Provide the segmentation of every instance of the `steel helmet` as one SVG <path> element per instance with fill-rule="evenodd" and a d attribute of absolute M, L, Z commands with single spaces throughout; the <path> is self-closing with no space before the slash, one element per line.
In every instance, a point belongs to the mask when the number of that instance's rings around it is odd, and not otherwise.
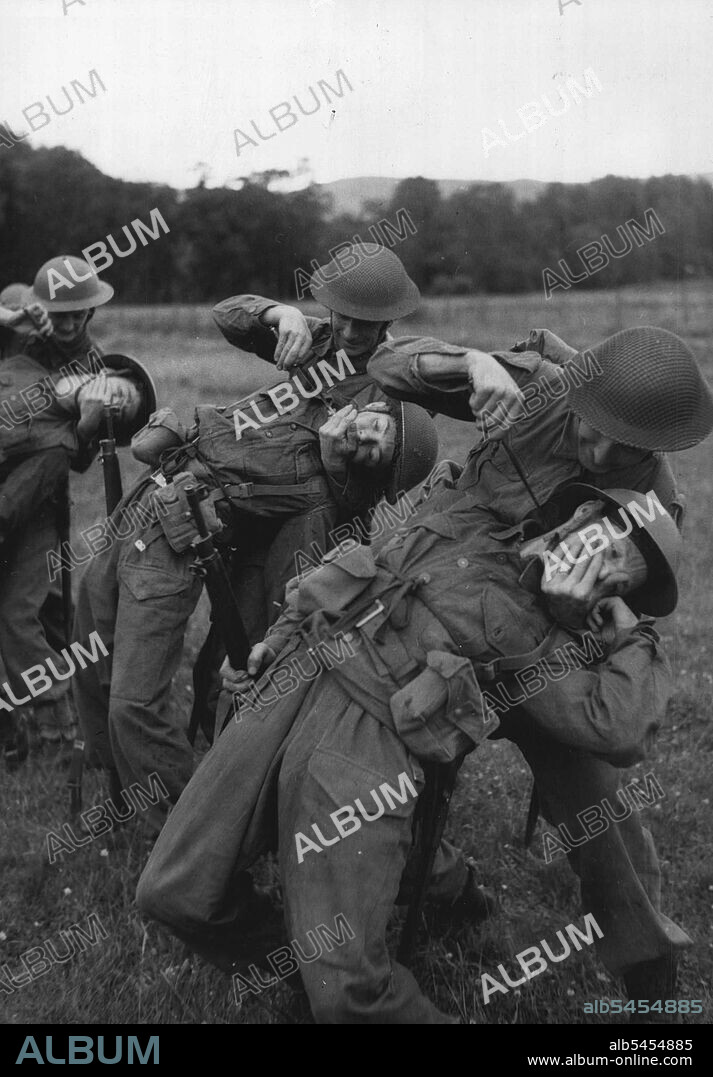
<path fill-rule="evenodd" d="M 602 371 L 570 389 L 567 402 L 574 412 L 599 432 L 621 444 L 652 451 L 677 451 L 689 448 L 701 442 L 713 430 L 713 398 L 687 345 L 673 333 L 655 327 L 634 327 L 617 333 L 575 357 L 573 362 L 593 356 Z"/>
<path fill-rule="evenodd" d="M 47 311 L 60 313 L 94 308 L 108 302 L 115 292 L 112 286 L 101 280 L 94 269 L 86 262 L 75 256 L 66 255 L 53 258 L 43 264 L 36 274 L 28 302 L 40 302 Z"/>
<path fill-rule="evenodd" d="M 20 282 L 16 282 L 7 285 L 0 293 L 0 306 L 14 310 L 20 310 L 30 302 L 31 286 Z"/>
<path fill-rule="evenodd" d="M 631 538 L 636 543 L 646 562 L 648 571 L 645 583 L 624 597 L 626 602 L 639 613 L 655 617 L 667 616 L 675 609 L 678 599 L 676 575 L 679 565 L 682 542 L 681 536 L 671 516 L 663 507 L 652 490 L 648 494 L 624 489 L 611 489 L 601 490 L 588 484 L 574 483 L 557 495 L 564 519 L 568 518 L 580 504 L 590 500 L 604 501 L 603 515 L 609 515 L 609 510 L 616 510 L 617 519 L 612 521 L 617 531 L 631 521 Z M 635 514 L 629 511 L 633 504 L 642 511 Z M 622 521 L 620 510 L 625 510 L 627 519 Z"/>
<path fill-rule="evenodd" d="M 360 243 L 345 245 L 331 261 L 319 267 L 310 280 L 310 293 L 319 303 L 340 314 L 357 319 L 376 322 L 391 321 L 413 313 L 419 306 L 420 292 L 408 275 L 400 259 L 390 250 L 377 244 Z"/>
<path fill-rule="evenodd" d="M 142 395 L 142 405 L 135 418 L 127 422 L 117 422 L 114 427 L 114 434 L 117 445 L 122 446 L 129 445 L 134 434 L 145 426 L 151 414 L 156 410 L 157 402 L 154 382 L 148 370 L 136 359 L 118 353 L 101 356 L 100 362 L 108 371 L 115 375 L 123 375 L 129 377 L 138 385 Z"/>
<path fill-rule="evenodd" d="M 424 481 L 436 463 L 439 445 L 437 432 L 434 422 L 426 411 L 419 406 L 408 402 L 390 401 L 392 414 L 396 421 L 397 429 L 394 462 L 389 483 L 385 491 L 385 496 L 390 503 L 394 504 L 399 494 L 407 491 Z"/>

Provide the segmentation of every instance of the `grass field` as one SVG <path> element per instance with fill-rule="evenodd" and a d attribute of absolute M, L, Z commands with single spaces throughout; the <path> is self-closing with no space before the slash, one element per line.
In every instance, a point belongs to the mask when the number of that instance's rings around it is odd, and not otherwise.
<path fill-rule="evenodd" d="M 65 772 L 54 760 L 34 759 L 14 777 L 3 773 L 0 794 L 0 863 L 3 899 L 0 908 L 0 960 L 15 970 L 21 953 L 96 912 L 108 933 L 106 940 L 10 995 L 0 993 L 2 1022 L 304 1023 L 311 1020 L 287 987 L 278 985 L 236 1010 L 227 978 L 188 955 L 183 946 L 151 925 L 144 929 L 132 898 L 148 845 L 138 826 L 111 834 L 49 866 L 45 835 L 66 820 Z M 512 956 L 580 918 L 575 880 L 561 857 L 546 866 L 542 854 L 542 821 L 529 852 L 520 842 L 530 791 L 529 773 L 516 750 L 505 741 L 482 745 L 463 768 L 451 813 L 448 834 L 479 862 L 483 878 L 502 898 L 502 911 L 481 931 L 423 941 L 415 972 L 426 993 L 443 1009 L 469 1022 L 572 1024 L 606 1021 L 583 1013 L 583 1003 L 598 998 L 619 998 L 622 994 L 588 948 L 484 1008 L 479 973 L 513 968 Z M 711 524 L 713 501 L 713 442 L 709 441 L 672 461 L 689 503 L 679 611 L 660 625 L 675 669 L 676 694 L 651 758 L 627 775 L 627 780 L 653 770 L 666 796 L 642 815 L 653 832 L 662 865 L 662 906 L 696 941 L 683 966 L 679 998 L 704 999 L 704 1015 L 689 1020 L 710 1023 L 713 958 L 713 839 L 711 769 L 713 764 L 711 626 L 713 610 Z M 542 296 L 458 298 L 426 301 L 418 315 L 394 328 L 396 332 L 427 334 L 484 348 L 508 347 L 534 327 L 549 327 L 574 346 L 585 346 L 626 325 L 656 324 L 679 332 L 688 340 L 713 385 L 712 331 L 709 287 L 692 282 L 684 287 L 631 288 L 618 292 L 560 293 L 546 303 Z M 96 313 L 96 333 L 106 350 L 125 351 L 145 361 L 155 376 L 161 404 L 172 404 L 188 420 L 193 402 L 229 402 L 255 386 L 273 369 L 228 347 L 213 326 L 208 310 L 193 308 L 108 308 Z M 100 516 L 103 502 L 99 464 L 74 481 L 74 532 Z M 175 703 L 186 716 L 190 708 L 190 666 L 205 631 L 206 611 L 202 603 L 190 627 L 184 663 L 174 686 Z M 467 425 L 440 419 L 442 455 L 462 460 L 471 442 Z M 85 805 L 105 797 L 98 774 L 86 777 Z M 122 457 L 125 485 L 141 469 L 124 451 Z M 261 868 L 262 883 L 277 886 L 272 866 Z"/>

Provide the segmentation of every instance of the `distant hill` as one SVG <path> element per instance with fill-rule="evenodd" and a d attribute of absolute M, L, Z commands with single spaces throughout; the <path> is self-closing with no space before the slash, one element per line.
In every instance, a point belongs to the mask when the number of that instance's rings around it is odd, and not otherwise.
<path fill-rule="evenodd" d="M 388 204 L 395 189 L 400 180 L 394 178 L 369 176 L 338 180 L 318 186 L 333 197 L 332 215 L 336 216 L 343 213 L 359 216 L 365 201 L 376 200 L 384 205 Z M 521 179 L 513 181 L 503 181 L 503 185 L 511 189 L 514 194 L 516 201 L 520 204 L 534 201 L 547 185 L 545 181 Z M 474 180 L 438 180 L 438 184 L 442 197 L 446 198 L 478 181 Z M 690 178 L 703 178 L 713 186 L 713 173 L 695 175 Z"/>
<path fill-rule="evenodd" d="M 395 189 L 400 180 L 395 178 L 369 176 L 344 179 L 319 185 L 320 189 L 330 194 L 333 199 L 333 212 L 335 216 L 342 213 L 359 215 L 366 200 L 376 200 L 384 205 L 388 204 Z M 513 192 L 518 203 L 533 201 L 547 184 L 542 181 L 523 179 L 505 183 Z M 447 198 L 456 192 L 463 190 L 476 181 L 456 180 L 438 180 L 438 184 L 442 197 Z"/>

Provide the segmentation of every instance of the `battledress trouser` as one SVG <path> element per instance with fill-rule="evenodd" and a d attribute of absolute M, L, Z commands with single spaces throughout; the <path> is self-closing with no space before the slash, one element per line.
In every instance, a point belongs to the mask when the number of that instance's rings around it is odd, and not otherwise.
<path fill-rule="evenodd" d="M 74 627 L 74 638 L 83 639 L 96 630 L 110 654 L 76 673 L 73 682 L 75 704 L 90 750 L 96 753 L 104 768 L 116 767 L 124 788 L 137 781 L 145 786 L 149 775 L 157 772 L 169 794 L 146 812 L 146 820 L 158 831 L 171 804 L 175 803 L 193 772 L 193 754 L 183 722 L 177 720 L 177 709 L 171 706 L 171 683 L 181 661 L 186 624 L 198 601 L 203 584 L 190 570 L 192 551 L 176 554 L 160 532 L 141 550 L 136 547 L 136 534 L 115 542 L 88 564 L 79 584 Z"/>
<path fill-rule="evenodd" d="M 504 719 L 498 732 L 512 740 L 522 752 L 534 776 L 543 817 L 555 828 L 563 826 L 575 842 L 582 842 L 567 855 L 570 865 L 580 880 L 583 911 L 593 913 L 604 936 L 596 941 L 599 957 L 615 976 L 625 973 L 636 964 L 660 958 L 668 958 L 693 944 L 686 933 L 661 912 L 661 878 L 655 847 L 650 832 L 642 826 L 640 814 L 626 807 L 616 795 L 625 772 L 588 753 L 565 746 L 543 732 L 520 711 Z M 592 808 L 600 810 L 586 816 L 594 831 L 609 825 L 589 838 L 578 815 Z M 611 820 L 610 813 L 621 818 L 617 823 Z M 604 818 L 594 827 L 594 816 Z M 554 830 L 555 836 L 561 839 L 561 832 Z"/>
<path fill-rule="evenodd" d="M 164 827 L 141 879 L 137 895 L 141 911 L 164 924 L 206 958 L 228 972 L 234 961 L 256 960 L 249 935 L 240 930 L 244 911 L 238 875 L 270 850 L 278 850 L 288 939 L 295 939 L 305 957 L 299 967 L 316 1023 L 452 1023 L 421 992 L 411 972 L 390 958 L 386 944 L 386 928 L 394 908 L 412 842 L 413 813 L 416 801 L 406 789 L 402 798 L 386 798 L 379 788 L 383 783 L 398 791 L 400 774 L 406 774 L 418 793 L 423 789 L 423 770 L 398 736 L 351 701 L 339 685 L 324 673 L 266 709 L 229 725 L 219 740 L 220 749 L 209 752 Z M 370 822 L 354 807 L 361 828 L 335 842 L 331 814 L 359 799 Z M 452 860 L 440 862 L 439 895 L 456 897 L 466 880 L 463 865 Z M 333 930 L 340 914 L 355 936 L 338 945 L 313 945 L 320 924 Z M 298 831 L 314 839 L 313 822 L 332 843 L 321 852 L 308 851 L 300 863 L 295 836 Z M 312 668 L 304 647 L 296 652 L 306 674 Z"/>
<path fill-rule="evenodd" d="M 46 615 L 53 607 L 58 613 L 58 607 L 47 603 L 53 589 L 48 572 L 48 553 L 57 547 L 56 505 L 49 500 L 43 504 L 30 523 L 19 529 L 4 547 L 0 575 L 0 645 L 9 683 L 17 700 L 30 694 L 21 673 L 34 665 L 45 665 L 49 656 L 58 671 L 64 672 L 68 667 L 56 647 L 59 640 L 59 624 L 51 634 L 54 646 L 47 640 Z M 68 681 L 52 679 L 52 685 L 38 697 L 41 703 L 54 703 L 68 691 Z M 56 618 L 49 617 L 53 624 Z"/>
<path fill-rule="evenodd" d="M 73 637 L 80 639 L 97 630 L 110 655 L 76 674 L 73 684 L 75 703 L 90 749 L 96 752 L 105 768 L 115 767 L 124 786 L 158 772 L 170 795 L 147 812 L 147 822 L 159 830 L 171 805 L 177 800 L 193 772 L 193 752 L 171 701 L 171 684 L 180 664 L 187 624 L 200 596 L 202 583 L 190 570 L 194 552 L 174 553 L 160 529 L 155 526 L 142 539 L 145 549 L 136 547 L 136 533 L 118 541 L 91 562 L 80 580 Z M 266 597 L 281 593 L 290 575 L 294 574 L 294 550 L 309 549 L 312 542 L 325 543 L 333 518 L 331 501 L 284 522 L 268 554 L 265 570 L 248 568 L 236 595 L 251 638 L 262 638 Z M 271 580 L 261 589 L 257 576 Z M 146 503 L 147 491 L 140 498 Z"/>
<path fill-rule="evenodd" d="M 399 774 L 406 772 L 419 792 L 423 787 L 421 766 L 396 735 L 353 702 L 327 673 L 308 685 L 304 680 L 292 694 L 226 728 L 217 749 L 208 754 L 160 836 L 138 887 L 141 911 L 169 927 L 208 960 L 229 971 L 232 961 L 254 959 L 249 934 L 241 933 L 242 901 L 238 876 L 266 852 L 278 848 L 289 939 L 308 955 L 299 966 L 318 1023 L 428 1023 L 448 1021 L 420 992 L 411 974 L 388 957 L 386 931 L 410 848 L 413 800 L 388 806 L 379 790 L 384 781 L 395 789 Z M 689 945 L 688 937 L 659 910 L 659 871 L 650 835 L 642 830 L 637 813 L 578 848 L 570 860 L 581 880 L 584 909 L 593 913 L 604 934 L 596 943 L 601 959 L 615 973 Z M 572 834 L 577 813 L 608 796 L 613 800 L 619 771 L 599 759 L 561 746 L 536 728 L 509 722 L 506 732 L 522 749 L 535 774 L 546 815 L 554 825 L 566 821 Z M 341 913 L 355 936 L 328 952 L 313 941 L 318 925 L 332 925 Z M 360 800 L 371 821 L 355 809 L 361 827 L 337 841 L 331 814 Z M 452 858 L 442 869 L 442 880 L 453 879 L 452 897 L 464 882 Z M 322 851 L 297 849 L 297 832 L 314 839 Z M 323 846 L 311 825 L 316 824 L 331 844 Z M 305 673 L 311 671 L 304 650 L 297 651 Z"/>

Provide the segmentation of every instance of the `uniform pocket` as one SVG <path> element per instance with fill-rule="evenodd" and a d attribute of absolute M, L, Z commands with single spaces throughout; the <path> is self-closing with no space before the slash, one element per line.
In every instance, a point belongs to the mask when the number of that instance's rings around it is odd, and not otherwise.
<path fill-rule="evenodd" d="M 163 535 L 159 535 L 145 550 L 139 551 L 132 544 L 127 551 L 127 555 L 120 564 L 117 573 L 118 577 L 137 601 L 141 601 L 180 594 L 197 581 L 195 576 L 190 572 L 192 555 L 176 555 L 169 547 Z"/>
<path fill-rule="evenodd" d="M 308 763 L 308 772 L 323 794 L 324 807 L 329 809 L 328 814 L 347 806 L 355 806 L 362 817 L 371 816 L 375 818 L 385 815 L 400 818 L 408 817 L 412 813 L 414 804 L 424 786 L 423 769 L 414 761 L 404 762 L 408 758 L 402 750 L 400 764 L 394 758 L 394 765 L 390 767 L 387 759 L 380 760 L 376 769 L 327 747 L 316 747 Z M 384 774 L 382 770 L 389 770 L 390 774 Z"/>
<path fill-rule="evenodd" d="M 534 648 L 541 641 L 526 613 L 535 606 L 536 598 L 522 590 L 522 603 L 516 603 L 502 590 L 488 586 L 484 589 L 482 597 L 483 625 L 484 638 L 491 650 L 502 656 L 508 656 L 524 653 Z"/>

